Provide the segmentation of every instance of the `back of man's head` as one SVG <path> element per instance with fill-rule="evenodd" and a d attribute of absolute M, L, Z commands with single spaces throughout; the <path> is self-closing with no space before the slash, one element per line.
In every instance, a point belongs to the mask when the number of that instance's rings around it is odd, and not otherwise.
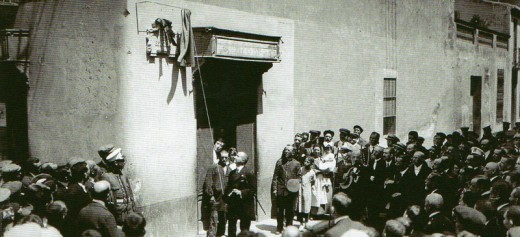
<path fill-rule="evenodd" d="M 343 216 L 348 214 L 349 207 L 351 203 L 351 199 L 344 193 L 343 192 L 339 192 L 333 196 L 332 202 L 332 206 L 333 206 L 335 211 L 339 216 Z"/>
<path fill-rule="evenodd" d="M 97 200 L 106 201 L 107 198 L 110 191 L 110 183 L 104 180 L 103 180 L 96 182 L 94 185 L 92 194 L 92 198 Z"/>
<path fill-rule="evenodd" d="M 426 196 L 425 201 L 425 209 L 430 213 L 437 211 L 439 211 L 442 207 L 444 203 L 443 202 L 443 198 L 440 194 L 434 193 L 433 193 Z"/>
<path fill-rule="evenodd" d="M 396 220 L 388 220 L 386 223 L 386 224 L 383 231 L 383 236 L 388 237 L 401 237 L 405 235 L 406 230 L 405 226 L 398 221 Z"/>

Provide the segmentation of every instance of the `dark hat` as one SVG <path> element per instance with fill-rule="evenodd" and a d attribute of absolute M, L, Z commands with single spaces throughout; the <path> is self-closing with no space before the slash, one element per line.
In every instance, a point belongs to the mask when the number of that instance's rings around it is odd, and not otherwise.
<path fill-rule="evenodd" d="M 487 124 L 489 125 L 484 126 L 482 129 L 486 131 L 487 129 L 487 131 L 491 131 L 491 125 Z"/>
<path fill-rule="evenodd" d="M 340 134 L 346 134 L 350 133 L 350 130 L 345 128 L 340 128 L 339 130 Z"/>
<path fill-rule="evenodd" d="M 418 137 L 418 132 L 416 131 L 411 131 L 407 134 L 409 135 L 413 135 L 412 136 Z"/>
<path fill-rule="evenodd" d="M 459 222 L 465 227 L 469 227 L 468 225 L 480 226 L 484 226 L 486 222 L 486 218 L 484 214 L 477 210 L 476 209 L 465 206 L 456 206 L 453 210 L 454 215 L 458 218 Z"/>
<path fill-rule="evenodd" d="M 115 149 L 115 146 L 112 144 L 107 144 L 102 146 L 98 149 L 98 153 L 100 157 L 104 160 L 105 160 L 108 155 Z"/>
<path fill-rule="evenodd" d="M 520 127 L 520 122 L 515 122 L 515 126 L 518 127 Z"/>
<path fill-rule="evenodd" d="M 506 125 L 510 125 L 512 123 L 508 122 L 503 122 L 503 126 Z"/>
<path fill-rule="evenodd" d="M 398 143 L 394 144 L 394 148 L 402 151 L 406 150 L 406 145 L 400 142 L 396 142 Z"/>
<path fill-rule="evenodd" d="M 393 134 L 389 134 L 385 139 L 390 140 L 395 142 L 399 142 L 400 140 L 397 136 Z"/>
<path fill-rule="evenodd" d="M 319 135 L 322 133 L 320 131 L 316 130 L 310 130 L 309 133 L 313 135 Z"/>
<path fill-rule="evenodd" d="M 465 130 L 465 132 L 469 131 L 469 127 L 465 126 L 460 128 L 463 133 Z"/>
<path fill-rule="evenodd" d="M 294 137 L 296 138 L 297 137 L 302 138 L 302 135 L 300 133 L 296 133 Z"/>
<path fill-rule="evenodd" d="M 86 163 L 86 161 L 85 160 L 78 157 L 72 157 L 69 161 L 68 163 L 69 167 L 72 167 L 77 164 L 82 163 Z"/>
<path fill-rule="evenodd" d="M 446 138 L 446 134 L 442 133 L 443 132 L 438 132 L 438 134 L 437 132 L 435 136 L 438 136 L 444 139 Z"/>
<path fill-rule="evenodd" d="M 359 138 L 359 135 L 355 133 L 352 133 L 348 134 L 348 136 L 355 139 L 355 138 Z"/>
<path fill-rule="evenodd" d="M 330 130 L 326 130 L 322 133 L 324 134 L 322 135 L 331 134 L 332 138 L 334 136 L 334 132 Z"/>
<path fill-rule="evenodd" d="M 361 130 L 362 133 L 364 131 L 362 127 L 360 125 L 356 125 L 352 128 L 356 129 L 357 128 Z"/>

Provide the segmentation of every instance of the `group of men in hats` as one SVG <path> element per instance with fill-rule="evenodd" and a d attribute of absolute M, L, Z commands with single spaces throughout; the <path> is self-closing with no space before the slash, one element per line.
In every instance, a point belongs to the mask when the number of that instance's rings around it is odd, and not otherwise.
<path fill-rule="evenodd" d="M 137 210 L 129 180 L 123 171 L 125 160 L 122 150 L 111 145 L 104 145 L 98 151 L 101 161 L 97 164 L 92 160 L 87 160 L 77 157 L 72 157 L 66 163 L 58 164 L 48 162 L 42 164 L 38 158 L 32 157 L 18 164 L 9 160 L 0 161 L 0 171 L 1 175 L 0 186 L 0 236 L 62 236 L 66 237 L 89 236 L 144 236 L 144 226 L 146 222 L 141 214 L 135 212 Z"/>
<path fill-rule="evenodd" d="M 520 236 L 520 122 L 513 130 L 509 130 L 509 123 L 504 122 L 503 130 L 493 134 L 490 126 L 484 126 L 481 136 L 465 127 L 448 134 L 441 132 L 436 133 L 429 148 L 424 147 L 425 139 L 416 131 L 410 131 L 405 142 L 394 134 L 386 134 L 387 147 L 379 145 L 380 134 L 372 131 L 367 142 L 361 138 L 362 128 L 356 126 L 353 130 L 339 129 L 339 139 L 335 140 L 333 131 L 327 130 L 322 133 L 316 130 L 295 134 L 293 143 L 286 146 L 276 164 L 272 184 L 273 204 L 277 206 L 277 231 L 281 233 L 286 226 L 294 225 L 293 219 L 300 221 L 300 229 L 305 236 L 341 236 L 354 228 L 370 236 L 378 232 L 388 236 L 424 236 L 434 234 L 473 236 Z M 316 219 L 333 219 L 304 227 L 309 217 Z"/>

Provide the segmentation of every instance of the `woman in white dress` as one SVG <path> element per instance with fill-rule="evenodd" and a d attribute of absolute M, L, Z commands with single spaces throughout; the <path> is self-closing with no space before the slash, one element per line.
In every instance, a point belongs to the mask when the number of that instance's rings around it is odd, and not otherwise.
<path fill-rule="evenodd" d="M 304 162 L 304 166 L 300 168 L 299 174 L 301 181 L 300 189 L 297 201 L 297 214 L 298 220 L 301 224 L 299 229 L 302 229 L 308 221 L 311 208 L 312 192 L 314 188 L 314 184 L 316 179 L 316 175 L 313 166 L 314 162 L 314 158 L 310 157 L 307 157 Z"/>
<path fill-rule="evenodd" d="M 313 204 L 314 207 L 318 207 L 316 211 L 313 214 L 317 215 L 330 214 L 330 206 L 332 198 L 333 188 L 332 184 L 333 176 L 333 172 L 336 166 L 336 161 L 334 155 L 332 146 L 327 146 L 323 148 L 323 155 L 316 159 L 315 160 L 316 174 L 315 193 L 314 191 L 315 201 Z"/>

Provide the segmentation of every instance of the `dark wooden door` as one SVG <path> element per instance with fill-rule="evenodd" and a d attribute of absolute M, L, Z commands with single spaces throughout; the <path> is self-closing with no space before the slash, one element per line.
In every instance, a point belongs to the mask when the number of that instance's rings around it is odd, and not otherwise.
<path fill-rule="evenodd" d="M 477 133 L 477 134 L 481 134 L 481 108 L 482 86 L 482 77 L 478 76 L 471 76 L 471 92 L 473 108 L 472 112 L 473 122 L 473 131 Z"/>

